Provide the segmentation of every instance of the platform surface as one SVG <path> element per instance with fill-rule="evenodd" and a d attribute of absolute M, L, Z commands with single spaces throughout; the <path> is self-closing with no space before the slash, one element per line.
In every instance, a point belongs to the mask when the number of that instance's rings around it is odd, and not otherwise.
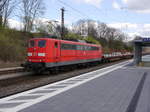
<path fill-rule="evenodd" d="M 49 85 L 29 91 L 19 94 L 6 98 L 0 100 L 0 112 L 17 112 L 15 111 L 24 112 L 150 112 L 150 72 L 149 68 L 133 67 L 129 64 L 131 62 L 124 62 L 119 64 L 89 73 L 76 77 L 69 79 L 53 84 Z"/>
<path fill-rule="evenodd" d="M 142 61 L 145 62 L 150 62 L 150 55 L 144 55 L 146 56 L 142 56 Z"/>

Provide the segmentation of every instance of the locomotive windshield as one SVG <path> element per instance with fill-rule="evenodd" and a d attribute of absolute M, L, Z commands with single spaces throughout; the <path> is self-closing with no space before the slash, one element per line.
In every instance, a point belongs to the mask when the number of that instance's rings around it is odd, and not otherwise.
<path fill-rule="evenodd" d="M 38 47 L 42 47 L 41 48 L 46 46 L 46 40 L 41 40 L 39 41 L 38 42 Z"/>
<path fill-rule="evenodd" d="M 29 43 L 29 48 L 32 47 L 36 46 L 35 45 L 35 41 L 33 40 L 32 39 Z"/>

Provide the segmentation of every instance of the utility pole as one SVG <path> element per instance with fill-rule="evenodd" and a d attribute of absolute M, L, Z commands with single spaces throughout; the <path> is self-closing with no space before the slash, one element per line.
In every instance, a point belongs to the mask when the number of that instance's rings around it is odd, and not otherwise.
<path fill-rule="evenodd" d="M 61 39 L 65 38 L 64 37 L 64 11 L 65 11 L 64 7 L 62 8 L 61 9 Z"/>

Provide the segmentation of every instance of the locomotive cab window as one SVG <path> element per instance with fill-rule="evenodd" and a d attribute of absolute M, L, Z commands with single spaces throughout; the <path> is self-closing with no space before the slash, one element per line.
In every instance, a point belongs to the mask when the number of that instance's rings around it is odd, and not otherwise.
<path fill-rule="evenodd" d="M 46 46 L 46 40 L 42 40 L 38 41 L 38 47 L 42 48 Z"/>
<path fill-rule="evenodd" d="M 59 43 L 55 42 L 55 48 L 58 48 L 58 44 Z"/>
<path fill-rule="evenodd" d="M 29 46 L 28 47 L 30 48 L 35 46 L 35 42 L 36 41 L 32 40 L 29 42 Z"/>

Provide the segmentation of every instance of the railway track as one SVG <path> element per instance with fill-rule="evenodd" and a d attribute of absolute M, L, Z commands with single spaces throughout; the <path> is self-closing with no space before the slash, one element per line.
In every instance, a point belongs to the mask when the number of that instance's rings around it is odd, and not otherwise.
<path fill-rule="evenodd" d="M 83 74 L 89 72 L 99 69 L 116 64 L 120 62 L 124 61 L 126 60 L 120 60 L 118 61 L 112 62 L 110 63 L 100 64 L 88 66 L 84 67 L 86 66 L 81 67 L 83 66 L 74 69 L 73 67 L 68 70 L 60 70 L 59 72 L 55 72 L 47 74 L 48 73 L 42 74 L 37 74 L 22 72 L 21 73 L 19 69 L 19 72 L 20 73 L 3 75 L 5 78 L 0 78 L 0 98 L 4 97 L 18 93 L 35 88 L 46 85 L 52 83 L 69 78 Z M 13 76 L 8 78 L 9 75 Z M 0 76 L 0 77 L 3 76 L 1 75 Z M 17 74 L 19 75 L 16 75 Z"/>
<path fill-rule="evenodd" d="M 14 67 L 10 68 L 6 68 L 0 69 L 0 75 L 3 74 L 7 74 L 19 72 L 24 72 L 24 71 L 23 67 Z"/>

